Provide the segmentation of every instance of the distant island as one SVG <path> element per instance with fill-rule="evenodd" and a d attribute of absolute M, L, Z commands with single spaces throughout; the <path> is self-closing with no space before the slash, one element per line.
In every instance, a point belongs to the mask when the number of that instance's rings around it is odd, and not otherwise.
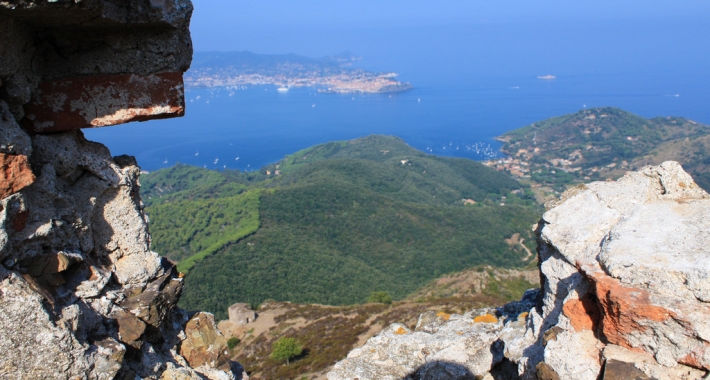
<path fill-rule="evenodd" d="M 285 92 L 294 87 L 316 87 L 321 93 L 386 93 L 407 91 L 412 88 L 410 83 L 400 82 L 395 79 L 399 74 L 391 72 L 377 73 L 351 67 L 353 62 L 361 59 L 349 52 L 317 59 L 292 54 L 278 55 L 259 54 L 244 51 L 242 52 L 199 52 L 194 55 L 192 68 L 185 75 L 185 86 L 206 88 L 217 87 L 236 87 L 248 85 L 275 85 L 279 91 Z"/>

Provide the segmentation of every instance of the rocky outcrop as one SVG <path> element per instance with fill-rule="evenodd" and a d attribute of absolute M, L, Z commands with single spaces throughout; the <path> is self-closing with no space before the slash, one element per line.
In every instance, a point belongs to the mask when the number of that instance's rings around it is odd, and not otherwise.
<path fill-rule="evenodd" d="M 189 314 L 176 306 L 184 283 L 173 264 L 150 249 L 151 241 L 139 194 L 139 167 L 131 156 L 112 157 L 106 146 L 86 140 L 79 129 L 181 115 L 183 111 L 182 73 L 189 67 L 192 52 L 188 28 L 192 5 L 188 0 L 74 0 L 0 2 L 0 352 L 0 377 L 24 379 L 234 379 L 244 377 L 242 367 L 223 356 L 197 363 L 180 355 L 181 346 L 194 346 Z M 200 326 L 199 333 L 206 337 L 221 337 L 213 323 Z"/>
<path fill-rule="evenodd" d="M 427 379 L 436 380 L 480 378 L 492 371 L 496 373 L 506 373 L 510 364 L 504 357 L 501 336 L 525 334 L 526 311 L 533 307 L 538 297 L 538 291 L 528 291 L 521 302 L 515 302 L 498 309 L 480 309 L 461 315 L 430 311 L 421 315 L 413 331 L 399 323 L 393 324 L 371 339 L 361 348 L 351 351 L 346 359 L 336 364 L 334 368 L 328 375 L 328 380 L 363 379 L 398 380 L 403 379 Z"/>
<path fill-rule="evenodd" d="M 392 363 L 400 363 L 403 357 L 418 358 L 420 367 L 413 378 L 465 378 L 469 376 L 500 378 L 547 379 L 704 379 L 710 369 L 710 301 L 708 297 L 710 266 L 710 222 L 706 217 L 710 209 L 710 196 L 696 185 L 676 162 L 667 162 L 627 175 L 615 182 L 598 182 L 568 190 L 544 215 L 537 228 L 541 282 L 542 286 L 538 303 L 524 314 L 524 328 L 515 324 L 519 321 L 498 317 L 504 313 L 500 310 L 489 314 L 498 319 L 497 327 L 483 331 L 469 320 L 473 314 L 453 317 L 435 331 L 418 331 L 397 336 L 390 329 L 353 352 L 329 373 L 329 379 L 349 379 L 402 378 L 412 365 L 403 370 Z M 477 344 L 461 345 L 450 338 L 437 352 L 458 352 L 444 357 L 428 348 L 441 339 L 438 332 L 453 328 Z M 466 369 L 467 373 L 431 376 L 421 370 L 429 367 Z M 472 365 L 470 358 L 479 352 L 491 352 L 484 362 L 493 370 Z M 387 369 L 375 376 L 369 371 L 373 366 Z M 503 363 L 508 372 L 496 372 Z"/>
<path fill-rule="evenodd" d="M 200 312 L 191 318 L 186 325 L 185 329 L 186 337 L 180 348 L 180 353 L 188 362 L 192 367 L 199 367 L 205 365 L 210 367 L 228 370 L 230 366 L 229 350 L 227 344 L 227 340 L 216 327 L 214 316 L 209 313 Z"/>
<path fill-rule="evenodd" d="M 2 313 L 0 347 L 7 354 L 0 357 L 1 367 L 21 378 L 110 378 L 124 376 L 158 378 L 166 369 L 181 369 L 199 379 L 200 369 L 194 370 L 176 351 L 185 337 L 188 315 L 176 307 L 183 284 L 173 264 L 150 250 L 150 238 L 138 195 L 138 168 L 132 158 L 124 156 L 113 158 L 105 147 L 85 140 L 79 130 L 48 135 L 34 135 L 30 162 L 38 178 L 33 184 L 2 200 L 0 259 L 0 309 Z M 229 371 L 231 367 L 228 362 L 218 364 Z M 216 369 L 207 362 L 206 371 Z M 213 324 L 205 327 L 215 329 Z"/>

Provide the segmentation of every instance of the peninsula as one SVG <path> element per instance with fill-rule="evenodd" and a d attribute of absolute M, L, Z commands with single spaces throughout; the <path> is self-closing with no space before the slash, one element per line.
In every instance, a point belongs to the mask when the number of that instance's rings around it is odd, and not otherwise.
<path fill-rule="evenodd" d="M 283 55 L 265 55 L 245 52 L 218 52 L 196 53 L 193 66 L 185 77 L 185 86 L 206 88 L 215 87 L 236 87 L 250 85 L 274 85 L 282 92 L 294 87 L 314 87 L 324 93 L 386 93 L 406 91 L 412 88 L 411 84 L 397 81 L 398 74 L 392 72 L 377 73 L 351 67 L 353 62 L 361 59 L 350 52 L 316 59 L 291 54 Z"/>

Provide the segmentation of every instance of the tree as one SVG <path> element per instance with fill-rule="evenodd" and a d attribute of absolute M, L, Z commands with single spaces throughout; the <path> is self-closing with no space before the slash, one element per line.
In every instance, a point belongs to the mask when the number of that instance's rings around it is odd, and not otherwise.
<path fill-rule="evenodd" d="M 300 342 L 293 338 L 282 337 L 273 344 L 272 349 L 271 358 L 278 361 L 286 361 L 288 366 L 290 363 L 290 359 L 294 358 L 302 353 L 302 346 Z"/>
<path fill-rule="evenodd" d="M 392 298 L 387 292 L 383 291 L 378 291 L 376 292 L 372 292 L 368 298 L 368 302 L 375 303 L 391 304 L 393 300 L 392 299 Z"/>

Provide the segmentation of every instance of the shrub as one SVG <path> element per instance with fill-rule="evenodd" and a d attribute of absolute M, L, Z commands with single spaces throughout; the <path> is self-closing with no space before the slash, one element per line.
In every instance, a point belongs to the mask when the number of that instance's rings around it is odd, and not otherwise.
<path fill-rule="evenodd" d="M 372 292 L 368 298 L 368 302 L 375 303 L 391 304 L 393 300 L 392 299 L 392 298 L 387 292 L 383 291 L 378 291 L 376 292 Z"/>
<path fill-rule="evenodd" d="M 230 350 L 237 346 L 241 341 L 237 338 L 236 337 L 232 337 L 228 339 L 227 342 L 228 347 Z"/>

